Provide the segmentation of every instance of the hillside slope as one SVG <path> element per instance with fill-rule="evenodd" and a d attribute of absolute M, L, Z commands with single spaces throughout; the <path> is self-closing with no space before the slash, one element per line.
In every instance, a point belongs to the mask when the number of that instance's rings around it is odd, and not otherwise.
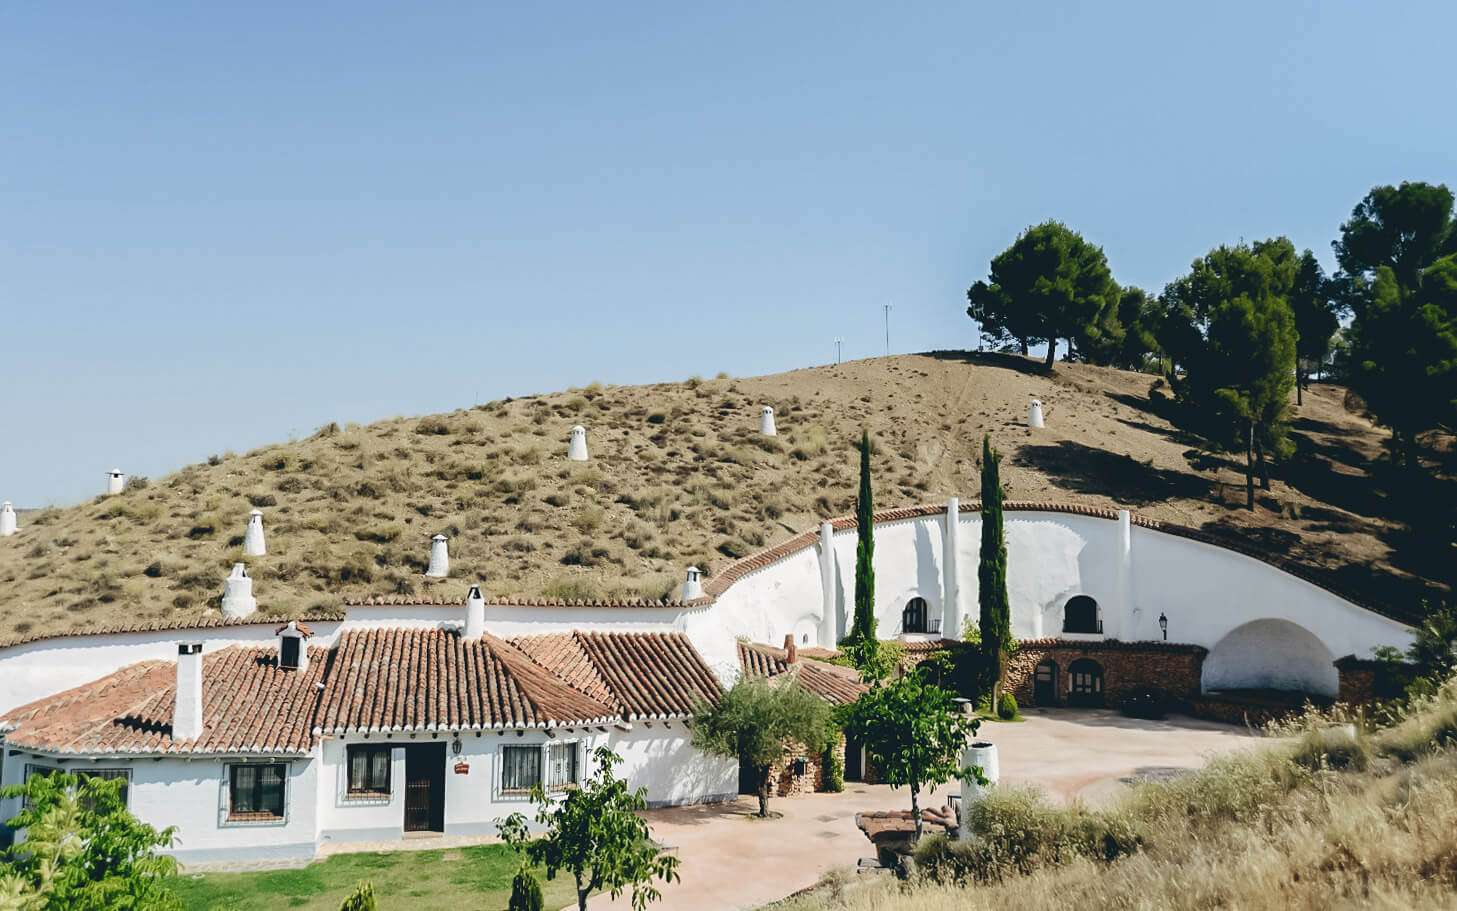
<path fill-rule="evenodd" d="M 435 416 L 326 428 L 307 439 L 213 459 L 109 498 L 26 515 L 21 534 L 0 541 L 0 640 L 96 626 L 215 616 L 225 574 L 240 555 L 247 512 L 256 505 L 264 511 L 270 554 L 250 562 L 260 609 L 275 615 L 338 607 L 343 597 L 444 591 L 458 597 L 466 580 L 480 580 L 489 594 L 661 598 L 675 591 L 684 567 L 694 563 L 712 573 L 735 558 L 854 508 L 860 428 L 868 427 L 874 440 L 877 507 L 977 497 L 980 436 L 988 431 L 1005 454 L 1003 480 L 1009 498 L 1118 506 L 1293 556 L 1340 587 L 1370 592 L 1383 604 L 1407 597 L 1390 583 L 1414 581 L 1392 558 L 1401 527 L 1384 515 L 1385 499 L 1365 480 L 1365 462 L 1379 455 L 1386 434 L 1343 407 L 1343 389 L 1316 385 L 1295 414 L 1300 455 L 1251 514 L 1243 510 L 1243 480 L 1235 461 L 1186 459 L 1196 441 L 1169 423 L 1167 403 L 1149 398 L 1150 376 L 1077 364 L 1059 364 L 1047 375 L 1032 361 L 1011 356 L 938 353 L 866 360 L 763 377 L 578 390 L 497 402 Z M 430 536 L 439 531 L 451 537 L 452 579 L 442 583 L 423 579 Z M 565 460 L 570 427 L 587 426 L 591 461 Z M 1035 396 L 1045 404 L 1046 430 L 1025 428 L 1027 404 Z M 776 410 L 779 437 L 757 435 L 762 404 Z"/>

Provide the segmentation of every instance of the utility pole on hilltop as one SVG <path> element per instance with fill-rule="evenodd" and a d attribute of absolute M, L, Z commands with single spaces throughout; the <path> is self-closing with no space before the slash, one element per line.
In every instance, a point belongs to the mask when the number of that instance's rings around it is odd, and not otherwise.
<path fill-rule="evenodd" d="M 837 336 L 833 339 L 836 349 L 836 365 L 841 364 L 841 353 L 842 337 Z"/>
<path fill-rule="evenodd" d="M 885 336 L 886 354 L 888 357 L 890 353 L 889 334 L 889 314 L 893 305 L 888 303 L 883 305 L 885 313 Z"/>

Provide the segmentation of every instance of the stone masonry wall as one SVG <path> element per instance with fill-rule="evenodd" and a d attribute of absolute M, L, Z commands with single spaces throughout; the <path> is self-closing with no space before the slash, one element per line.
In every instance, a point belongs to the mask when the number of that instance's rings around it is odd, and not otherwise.
<path fill-rule="evenodd" d="M 772 796 L 784 797 L 821 791 L 824 787 L 823 755 L 819 753 L 808 753 L 802 746 L 796 743 L 770 771 L 770 787 Z M 833 746 L 843 771 L 844 765 L 845 739 L 842 734 Z M 807 758 L 805 773 L 798 775 L 794 774 L 795 760 L 802 756 Z"/>
<path fill-rule="evenodd" d="M 1076 641 L 1042 639 L 1021 641 L 1017 655 L 1010 657 L 1006 682 L 1021 705 L 1035 705 L 1034 686 L 1036 665 L 1050 659 L 1057 665 L 1056 705 L 1067 704 L 1070 681 L 1069 668 L 1078 659 L 1090 659 L 1102 667 L 1104 703 L 1116 708 L 1131 691 L 1145 687 L 1153 687 L 1182 700 L 1189 700 L 1200 693 L 1202 666 L 1207 650 L 1199 646 L 1164 642 Z"/>

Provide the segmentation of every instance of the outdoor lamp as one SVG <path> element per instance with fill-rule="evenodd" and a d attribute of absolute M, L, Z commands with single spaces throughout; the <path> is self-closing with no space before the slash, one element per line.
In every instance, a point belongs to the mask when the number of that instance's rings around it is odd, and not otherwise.
<path fill-rule="evenodd" d="M 1167 641 L 1167 637 L 1168 619 L 1165 613 L 1161 612 L 1158 620 L 1158 624 L 1161 630 L 1164 641 Z"/>

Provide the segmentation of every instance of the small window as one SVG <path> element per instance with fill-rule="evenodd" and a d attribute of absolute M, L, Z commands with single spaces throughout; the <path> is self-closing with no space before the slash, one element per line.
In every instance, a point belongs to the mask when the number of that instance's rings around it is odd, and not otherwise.
<path fill-rule="evenodd" d="M 1085 595 L 1077 595 L 1068 600 L 1064 609 L 1064 617 L 1063 632 L 1068 633 L 1095 634 L 1102 632 L 1102 624 L 1098 617 L 1098 604 L 1092 597 Z"/>
<path fill-rule="evenodd" d="M 506 792 L 521 792 L 528 791 L 541 781 L 541 750 L 539 746 L 504 746 L 502 750 L 502 790 Z"/>
<path fill-rule="evenodd" d="M 553 744 L 549 747 L 547 784 L 550 789 L 562 789 L 578 784 L 577 751 L 576 744 Z"/>
<path fill-rule="evenodd" d="M 128 805 L 131 774 L 130 769 L 109 768 L 98 768 L 84 771 L 80 773 L 83 777 L 105 780 L 115 780 L 120 779 L 123 783 L 119 791 L 119 796 L 123 806 Z"/>
<path fill-rule="evenodd" d="M 927 603 L 925 599 L 920 597 L 916 597 L 909 600 L 903 611 L 902 624 L 902 632 L 909 633 L 925 633 L 927 625 Z"/>
<path fill-rule="evenodd" d="M 280 667 L 287 669 L 297 669 L 299 662 L 300 637 L 294 636 L 283 636 L 281 642 L 281 648 Z"/>
<path fill-rule="evenodd" d="M 374 796 L 386 796 L 390 795 L 391 749 L 389 745 L 350 745 L 348 749 L 348 795 L 365 797 Z"/>
<path fill-rule="evenodd" d="M 235 820 L 278 820 L 284 818 L 286 766 L 282 764 L 244 764 L 229 766 L 230 784 L 230 809 L 229 818 Z"/>

